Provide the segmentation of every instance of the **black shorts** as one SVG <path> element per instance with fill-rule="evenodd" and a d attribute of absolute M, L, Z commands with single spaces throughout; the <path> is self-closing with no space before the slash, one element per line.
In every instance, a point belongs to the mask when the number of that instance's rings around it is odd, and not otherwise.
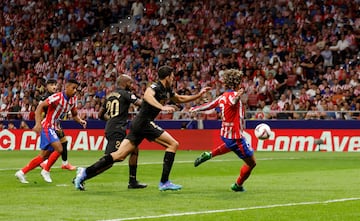
<path fill-rule="evenodd" d="M 60 141 L 64 136 L 65 138 L 65 135 L 62 129 L 56 129 L 56 131 L 55 131 Z"/>
<path fill-rule="evenodd" d="M 152 121 L 143 121 L 134 119 L 136 120 L 132 121 L 129 134 L 125 137 L 129 140 L 135 143 L 136 146 L 140 144 L 145 137 L 148 141 L 153 141 L 157 138 L 161 136 L 161 135 L 164 131 L 161 127 L 157 125 Z"/>
<path fill-rule="evenodd" d="M 122 141 L 125 137 L 126 135 L 126 131 L 119 130 L 119 131 L 109 133 L 105 133 L 107 141 L 108 141 L 107 146 L 106 144 L 105 154 L 109 154 L 116 151 L 119 148 Z"/>

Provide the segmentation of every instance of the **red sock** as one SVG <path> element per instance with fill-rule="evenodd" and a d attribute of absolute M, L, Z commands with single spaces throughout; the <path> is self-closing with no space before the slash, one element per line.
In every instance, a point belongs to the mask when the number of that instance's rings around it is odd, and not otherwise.
<path fill-rule="evenodd" d="M 231 151 L 228 147 L 227 149 L 226 146 L 224 143 L 219 146 L 215 148 L 211 151 L 212 157 L 214 157 L 218 155 L 221 155 L 227 153 Z"/>
<path fill-rule="evenodd" d="M 24 174 L 25 174 L 31 170 L 39 166 L 44 160 L 41 156 L 37 156 L 31 160 L 25 167 L 21 169 Z"/>
<path fill-rule="evenodd" d="M 50 169 L 52 166 L 61 155 L 59 152 L 55 151 L 51 153 L 48 159 L 48 161 L 46 165 L 43 169 L 47 171 L 50 171 Z"/>
<path fill-rule="evenodd" d="M 240 170 L 240 175 L 237 179 L 236 183 L 240 186 L 241 186 L 250 175 L 252 170 L 249 166 L 245 164 L 245 165 L 242 166 Z"/>

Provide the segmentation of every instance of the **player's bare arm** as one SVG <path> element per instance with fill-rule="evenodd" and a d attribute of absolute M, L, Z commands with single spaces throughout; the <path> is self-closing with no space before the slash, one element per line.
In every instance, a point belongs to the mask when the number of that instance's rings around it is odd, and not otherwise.
<path fill-rule="evenodd" d="M 42 113 L 44 112 L 44 108 L 49 106 L 47 102 L 41 102 L 37 107 L 35 111 L 35 126 L 33 128 L 34 131 L 38 133 L 40 133 L 42 128 L 41 123 L 42 119 L 43 121 Z"/>
<path fill-rule="evenodd" d="M 198 94 L 192 95 L 180 95 L 176 93 L 175 92 L 175 96 L 172 98 L 172 102 L 173 101 L 177 103 L 184 103 L 188 102 L 193 101 L 199 98 L 204 94 L 212 88 L 209 87 L 206 87 L 202 88 L 200 92 Z"/>
<path fill-rule="evenodd" d="M 144 94 L 144 98 L 143 99 L 151 105 L 163 111 L 170 112 L 174 112 L 175 110 L 175 108 L 171 106 L 162 105 L 160 102 L 158 102 L 154 96 L 155 96 L 155 91 L 150 87 L 148 87 L 145 92 Z"/>
<path fill-rule="evenodd" d="M 83 126 L 83 128 L 86 128 L 87 124 L 87 121 L 86 121 L 82 119 L 78 116 L 78 113 L 76 109 L 73 109 L 71 112 L 74 120 Z"/>

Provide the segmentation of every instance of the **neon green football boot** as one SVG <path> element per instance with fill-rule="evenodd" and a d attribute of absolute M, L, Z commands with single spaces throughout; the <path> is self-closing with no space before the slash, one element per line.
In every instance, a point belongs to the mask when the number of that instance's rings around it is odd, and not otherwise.
<path fill-rule="evenodd" d="M 231 185 L 231 189 L 236 192 L 244 192 L 245 190 L 243 186 L 240 186 L 236 183 L 235 183 Z"/>
<path fill-rule="evenodd" d="M 195 160 L 194 165 L 196 167 L 200 165 L 200 164 L 210 159 L 211 159 L 212 155 L 211 156 L 211 152 L 204 152 Z"/>

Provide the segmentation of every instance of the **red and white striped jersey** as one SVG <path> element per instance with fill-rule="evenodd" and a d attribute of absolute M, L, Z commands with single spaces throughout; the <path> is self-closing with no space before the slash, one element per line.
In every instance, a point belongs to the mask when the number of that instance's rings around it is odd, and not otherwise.
<path fill-rule="evenodd" d="M 221 136 L 228 139 L 239 139 L 242 137 L 242 133 L 245 125 L 245 107 L 240 100 L 235 103 L 235 96 L 238 93 L 232 90 L 227 90 L 220 96 L 211 102 L 193 108 L 194 111 L 199 111 L 208 110 L 212 109 L 216 107 L 220 107 L 222 114 L 222 125 L 220 133 Z"/>
<path fill-rule="evenodd" d="M 62 119 L 63 115 L 69 112 L 69 111 L 76 110 L 77 100 L 76 96 L 69 98 L 63 93 L 65 92 L 59 92 L 54 94 L 53 94 L 46 99 L 45 102 L 47 102 L 49 106 L 45 117 L 42 122 L 42 126 L 44 129 L 51 128 L 56 128 L 57 122 Z"/>

